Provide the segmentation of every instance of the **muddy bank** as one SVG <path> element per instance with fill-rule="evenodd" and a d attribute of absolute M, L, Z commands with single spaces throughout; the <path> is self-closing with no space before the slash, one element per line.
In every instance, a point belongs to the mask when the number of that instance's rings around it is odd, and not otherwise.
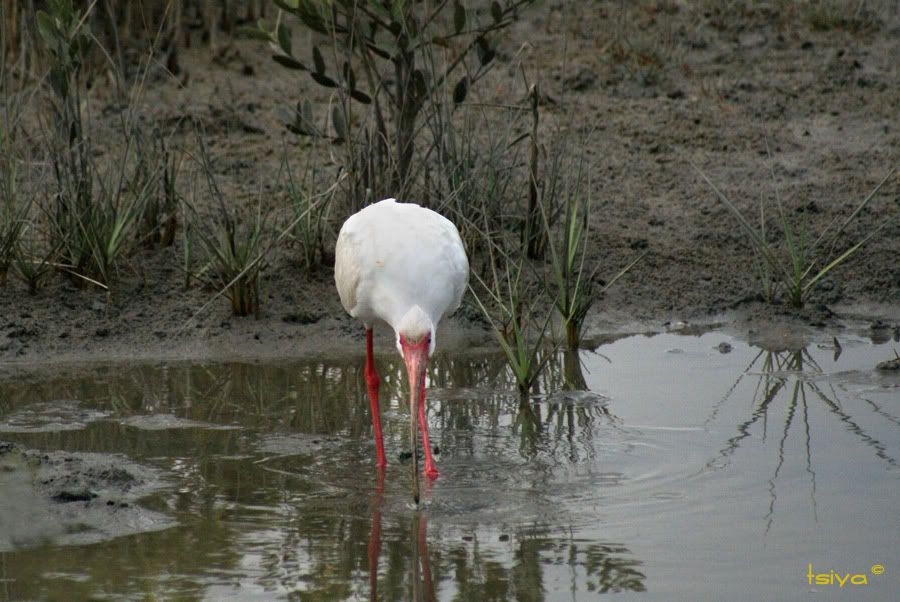
<path fill-rule="evenodd" d="M 85 453 L 26 449 L 11 443 L 0 441 L 0 488 L 4 492 L 0 501 L 0 552 L 37 546 L 51 542 L 55 545 L 77 545 L 95 543 L 127 535 L 170 528 L 176 524 L 172 518 L 140 506 L 137 500 L 164 487 L 158 471 L 136 463 L 119 454 Z M 25 431 L 14 428 L 14 432 L 38 432 L 33 429 L 52 428 L 48 423 Z M 0 428 L 0 436 L 11 426 L 7 423 Z"/>
<path fill-rule="evenodd" d="M 896 96 L 900 83 L 900 14 L 883 6 L 861 26 L 820 27 L 799 10 L 782 13 L 762 7 L 722 11 L 703 3 L 638 3 L 624 10 L 620 3 L 547 3 L 524 13 L 503 44 L 495 70 L 472 93 L 471 102 L 510 103 L 521 97 L 518 60 L 543 91 L 542 122 L 548 136 L 589 134 L 584 149 L 592 175 L 591 260 L 601 265 L 597 280 L 609 278 L 641 252 L 648 253 L 628 276 L 599 298 L 588 322 L 589 336 L 665 329 L 673 322 L 748 324 L 768 317 L 803 326 L 832 326 L 845 319 L 862 319 L 894 329 L 900 318 L 900 176 L 894 176 L 847 230 L 841 245 L 848 246 L 882 224 L 879 234 L 817 286 L 805 311 L 761 303 L 751 249 L 732 217 L 686 163 L 693 161 L 749 216 L 778 189 L 789 213 L 811 237 L 847 215 L 900 159 Z M 328 265 L 308 278 L 286 248 L 263 275 L 261 318 L 233 318 L 224 299 L 190 321 L 213 292 L 196 286 L 184 290 L 179 247 L 138 251 L 110 293 L 76 287 L 57 274 L 33 297 L 16 281 L 0 289 L 0 360 L 29 362 L 61 359 L 194 358 L 301 355 L 337 348 L 360 348 L 361 329 L 340 308 Z M 329 96 L 304 78 L 290 76 L 272 62 L 265 46 L 241 39 L 213 61 L 205 48 L 184 51 L 181 78 L 151 77 L 141 109 L 148 121 L 172 125 L 187 116 L 202 121 L 224 190 L 236 201 L 245 201 L 274 179 L 279 167 L 278 147 L 286 133 L 278 109 L 300 96 L 326 107 Z M 477 308 L 470 299 L 453 321 L 442 341 L 489 341 Z M 94 119 L 110 128 L 117 116 L 98 111 Z M 300 143 L 288 133 L 287 143 L 300 154 Z M 329 234 L 331 243 L 341 221 L 336 215 Z M 192 134 L 187 130 L 178 133 L 187 144 Z M 100 107 L 109 99 L 96 90 Z"/>

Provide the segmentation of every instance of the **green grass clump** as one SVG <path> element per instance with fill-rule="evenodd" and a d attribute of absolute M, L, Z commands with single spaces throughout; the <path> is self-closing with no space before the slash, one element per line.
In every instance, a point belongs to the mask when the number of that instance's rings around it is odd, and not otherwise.
<path fill-rule="evenodd" d="M 791 307 L 802 308 L 816 285 L 827 275 L 846 261 L 866 243 L 880 232 L 887 222 L 882 223 L 861 239 L 850 245 L 842 245 L 841 235 L 869 204 L 881 188 L 898 170 L 892 169 L 865 198 L 861 201 L 843 222 L 833 221 L 817 236 L 812 235 L 804 224 L 795 224 L 789 219 L 776 185 L 775 204 L 777 226 L 780 230 L 780 239 L 775 242 L 770 241 L 765 203 L 760 202 L 758 224 L 754 225 L 720 189 L 695 164 L 690 164 L 711 188 L 722 203 L 732 214 L 749 240 L 755 256 L 764 296 L 769 303 L 774 302 L 783 289 L 785 299 Z"/>
<path fill-rule="evenodd" d="M 285 153 L 283 164 L 287 179 L 287 196 L 293 218 L 293 226 L 289 232 L 290 238 L 299 250 L 299 261 L 308 278 L 326 261 L 326 234 L 330 221 L 330 215 L 333 203 L 333 195 L 322 197 L 315 193 L 315 187 L 319 180 L 319 166 L 315 158 L 320 155 L 313 151 L 313 159 L 307 162 L 303 171 L 299 176 L 291 168 Z"/>
<path fill-rule="evenodd" d="M 267 266 L 266 256 L 272 246 L 267 221 L 268 214 L 264 213 L 260 203 L 255 210 L 230 207 L 215 180 L 206 150 L 201 139 L 200 144 L 200 158 L 209 193 L 216 205 L 216 213 L 206 218 L 200 216 L 192 209 L 193 221 L 188 226 L 191 237 L 196 236 L 206 253 L 207 263 L 197 272 L 197 276 L 216 288 L 226 292 L 234 315 L 245 316 L 259 313 L 259 286 L 260 274 Z"/>
<path fill-rule="evenodd" d="M 3 132 L 0 131 L 0 186 L 0 286 L 5 285 L 8 271 L 16 256 L 21 238 L 26 228 L 31 203 L 22 200 L 18 194 L 14 161 L 4 142 Z"/>
<path fill-rule="evenodd" d="M 552 312 L 541 315 L 542 301 L 540 291 L 528 286 L 522 275 L 524 261 L 505 257 L 502 269 L 493 261 L 492 271 L 493 275 L 492 281 L 487 282 L 474 272 L 476 279 L 488 297 L 483 300 L 474 289 L 470 287 L 478 305 L 489 321 L 516 381 L 520 396 L 526 397 L 540 376 L 542 371 L 555 352 L 546 348 Z"/>
<path fill-rule="evenodd" d="M 53 216 L 53 228 L 60 246 L 64 269 L 76 277 L 76 281 L 103 285 L 107 289 L 117 275 L 122 260 L 129 255 L 136 242 L 136 235 L 146 199 L 145 192 L 123 193 L 108 187 L 109 183 L 98 185 L 99 192 L 87 199 L 75 195 L 71 189 L 61 191 L 58 199 L 60 211 Z"/>
<path fill-rule="evenodd" d="M 626 274 L 645 254 L 640 255 L 597 290 L 594 281 L 600 266 L 596 264 L 591 271 L 587 263 L 587 251 L 589 239 L 590 195 L 585 204 L 581 199 L 582 193 L 581 166 L 572 188 L 564 202 L 562 223 L 556 236 L 551 230 L 550 219 L 545 216 L 545 225 L 547 229 L 551 263 L 552 284 L 546 286 L 555 292 L 554 303 L 562 322 L 567 347 L 571 350 L 577 349 L 581 342 L 584 323 L 589 311 L 599 296 Z"/>

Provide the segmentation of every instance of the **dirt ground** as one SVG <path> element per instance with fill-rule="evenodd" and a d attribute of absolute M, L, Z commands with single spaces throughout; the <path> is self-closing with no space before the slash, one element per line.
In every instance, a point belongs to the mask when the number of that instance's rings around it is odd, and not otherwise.
<path fill-rule="evenodd" d="M 860 318 L 892 330 L 900 325 L 900 175 L 895 174 L 845 234 L 845 247 L 884 223 L 881 232 L 816 288 L 807 309 L 800 312 L 761 303 L 749 245 L 732 216 L 689 165 L 694 162 L 748 215 L 755 215 L 760 200 L 772 201 L 776 183 L 792 218 L 814 234 L 847 215 L 900 160 L 900 16 L 894 2 L 867 2 L 865 11 L 844 15 L 824 29 L 797 5 L 779 13 L 777 2 L 716 3 L 700 2 L 545 2 L 524 13 L 502 44 L 497 69 L 472 93 L 478 102 L 516 103 L 524 96 L 519 64 L 542 91 L 542 123 L 567 135 L 589 134 L 586 150 L 593 188 L 592 259 L 601 262 L 599 278 L 609 278 L 644 250 L 646 258 L 598 300 L 587 322 L 590 335 L 661 330 L 676 321 L 741 324 L 770 317 L 816 326 L 833 324 L 844 318 Z M 212 294 L 198 286 L 183 291 L 179 249 L 140 250 L 110 296 L 96 288 L 79 289 L 57 275 L 34 297 L 15 281 L 0 290 L 0 361 L 34 361 L 301 355 L 334 348 L 361 349 L 361 329 L 340 307 L 329 267 L 308 279 L 294 261 L 278 261 L 264 274 L 261 318 L 233 318 L 226 300 L 217 300 L 189 326 L 184 325 Z M 141 103 L 146 119 L 169 125 L 188 115 L 202 121 L 226 188 L 237 200 L 250 198 L 277 172 L 282 141 L 298 146 L 278 117 L 278 108 L 304 98 L 325 107 L 329 96 L 306 79 L 275 66 L 264 44 L 241 40 L 215 51 L 194 48 L 181 54 L 181 84 L 169 77 L 152 77 Z M 454 318 L 440 346 L 488 337 L 474 307 L 466 305 Z M 114 111 L 100 111 L 93 119 L 115 119 Z"/>

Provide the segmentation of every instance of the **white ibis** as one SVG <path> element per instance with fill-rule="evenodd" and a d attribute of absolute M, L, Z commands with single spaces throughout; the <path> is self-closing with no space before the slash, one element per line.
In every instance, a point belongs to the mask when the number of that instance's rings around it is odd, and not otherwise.
<path fill-rule="evenodd" d="M 392 198 L 368 206 L 348 218 L 341 228 L 336 245 L 335 281 L 342 304 L 348 313 L 364 323 L 366 335 L 366 379 L 371 408 L 378 468 L 386 467 L 378 397 L 380 381 L 373 360 L 373 323 L 380 319 L 394 328 L 397 347 L 405 363 L 410 387 L 410 440 L 413 459 L 413 494 L 418 503 L 418 468 L 416 414 L 421 428 L 425 458 L 424 473 L 431 479 L 438 477 L 429 442 L 424 402 L 425 372 L 428 360 L 435 349 L 435 332 L 440 319 L 458 308 L 467 285 L 469 264 L 457 229 L 448 219 L 433 211 L 412 203 L 398 203 Z"/>

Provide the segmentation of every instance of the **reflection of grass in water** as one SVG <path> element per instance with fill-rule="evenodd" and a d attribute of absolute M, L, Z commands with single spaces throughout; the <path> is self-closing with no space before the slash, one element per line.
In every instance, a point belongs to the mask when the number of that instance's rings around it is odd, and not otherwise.
<path fill-rule="evenodd" d="M 262 365 L 244 363 L 143 365 L 127 368 L 72 369 L 52 378 L 18 378 L 0 383 L 0 399 L 12 410 L 40 399 L 79 399 L 86 406 L 109 410 L 119 417 L 162 412 L 216 424 L 241 423 L 246 429 L 229 431 L 196 429 L 144 432 L 107 423 L 71 435 L 74 447 L 123 453 L 164 463 L 179 485 L 149 504 L 177 514 L 183 527 L 143 538 L 125 552 L 109 544 L 128 558 L 120 570 L 155 581 L 157 575 L 178 574 L 159 586 L 161 595 L 173 587 L 181 595 L 203 590 L 212 570 L 244 571 L 241 558 L 249 545 L 260 558 L 259 569 L 246 573 L 254 584 L 326 599 L 351 597 L 367 580 L 375 510 L 384 512 L 383 545 L 375 577 L 382 599 L 430 599 L 428 581 L 439 591 L 448 587 L 467 593 L 464 599 L 514 598 L 541 599 L 547 591 L 545 566 L 567 566 L 580 578 L 572 583 L 573 592 L 645 591 L 641 564 L 622 543 L 586 541 L 558 515 L 555 526 L 538 529 L 532 524 L 511 525 L 505 532 L 509 541 L 490 542 L 479 524 L 470 532 L 478 544 L 446 535 L 452 521 L 430 518 L 430 539 L 421 533 L 426 515 L 415 521 L 369 502 L 365 485 L 324 489 L 302 474 L 278 474 L 259 468 L 250 435 L 291 432 L 339 434 L 368 443 L 370 423 L 361 363 L 353 359 Z M 445 449 L 481 455 L 485 440 L 511 440 L 524 458 L 554 465 L 581 461 L 599 422 L 612 420 L 604 407 L 551 395 L 533 396 L 521 407 L 514 379 L 497 353 L 455 362 L 440 354 L 429 368 L 430 385 L 439 389 L 430 417 Z M 90 576 L 83 598 L 89 598 L 91 584 L 114 584 L 115 591 L 128 591 L 128 585 L 95 560 L 78 570 Z M 402 363 L 391 355 L 380 361 L 385 383 L 397 398 L 404 380 Z M 560 355 L 542 378 L 541 391 L 561 391 L 566 373 Z M 345 457 L 327 458 L 316 470 L 337 475 L 348 469 Z M 47 435 L 46 445 L 60 446 L 58 435 Z M 192 550 L 190 561 L 182 558 L 184 549 Z M 548 472 L 537 468 L 535 479 Z M 292 468 L 307 460 L 295 459 Z"/>
<path fill-rule="evenodd" d="M 888 454 L 886 446 L 880 441 L 871 436 L 842 408 L 837 391 L 829 384 L 826 390 L 808 378 L 808 374 L 821 375 L 825 373 L 809 352 L 805 348 L 795 351 L 759 351 L 726 394 L 715 406 L 704 424 L 709 424 L 736 389 L 739 383 L 759 365 L 759 377 L 753 396 L 753 411 L 748 419 L 737 425 L 737 434 L 729 439 L 716 458 L 707 463 L 707 468 L 725 468 L 744 440 L 750 437 L 754 426 L 762 422 L 762 441 L 766 440 L 768 428 L 768 415 L 770 407 L 781 397 L 787 397 L 783 429 L 778 444 L 778 459 L 772 475 L 767 484 L 770 497 L 770 502 L 766 518 L 766 533 L 772 527 L 777 498 L 776 483 L 786 460 L 785 448 L 791 428 L 798 410 L 802 410 L 802 419 L 804 430 L 804 445 L 806 456 L 805 470 L 810 479 L 810 491 L 812 510 L 816 515 L 816 476 L 812 461 L 811 435 L 808 414 L 808 396 L 821 401 L 826 409 L 837 417 L 847 429 L 875 451 L 875 456 L 894 468 L 898 466 L 897 460 Z M 879 406 L 866 398 L 866 403 L 878 414 L 888 416 Z"/>
<path fill-rule="evenodd" d="M 342 435 L 354 440 L 366 440 L 371 426 L 364 385 L 360 363 L 350 359 L 262 365 L 248 363 L 139 365 L 127 369 L 99 367 L 89 371 L 73 369 L 51 378 L 18 380 L 1 386 L 0 416 L 34 400 L 74 399 L 91 408 L 111 412 L 113 419 L 145 414 L 170 413 L 181 418 L 220 425 L 238 425 L 255 432 Z M 494 352 L 457 361 L 439 353 L 429 365 L 428 386 L 437 393 L 428 404 L 429 418 L 437 435 L 434 441 L 446 450 L 469 455 L 476 453 L 475 430 L 497 440 L 511 433 L 519 439 L 519 453 L 526 458 L 563 453 L 573 459 L 584 456 L 598 422 L 616 423 L 601 403 L 581 403 L 553 393 L 574 388 L 571 382 L 585 384 L 579 360 L 572 354 L 553 355 L 535 387 L 536 394 L 522 401 L 517 393 L 516 381 L 502 358 Z M 396 404 L 406 384 L 401 360 L 389 353 L 379 360 L 382 381 L 394 412 L 404 412 L 405 406 Z M 113 429 L 104 429 L 92 433 L 110 440 L 98 443 L 101 449 L 112 449 L 121 435 Z M 398 453 L 404 444 L 393 429 L 387 430 Z"/>

